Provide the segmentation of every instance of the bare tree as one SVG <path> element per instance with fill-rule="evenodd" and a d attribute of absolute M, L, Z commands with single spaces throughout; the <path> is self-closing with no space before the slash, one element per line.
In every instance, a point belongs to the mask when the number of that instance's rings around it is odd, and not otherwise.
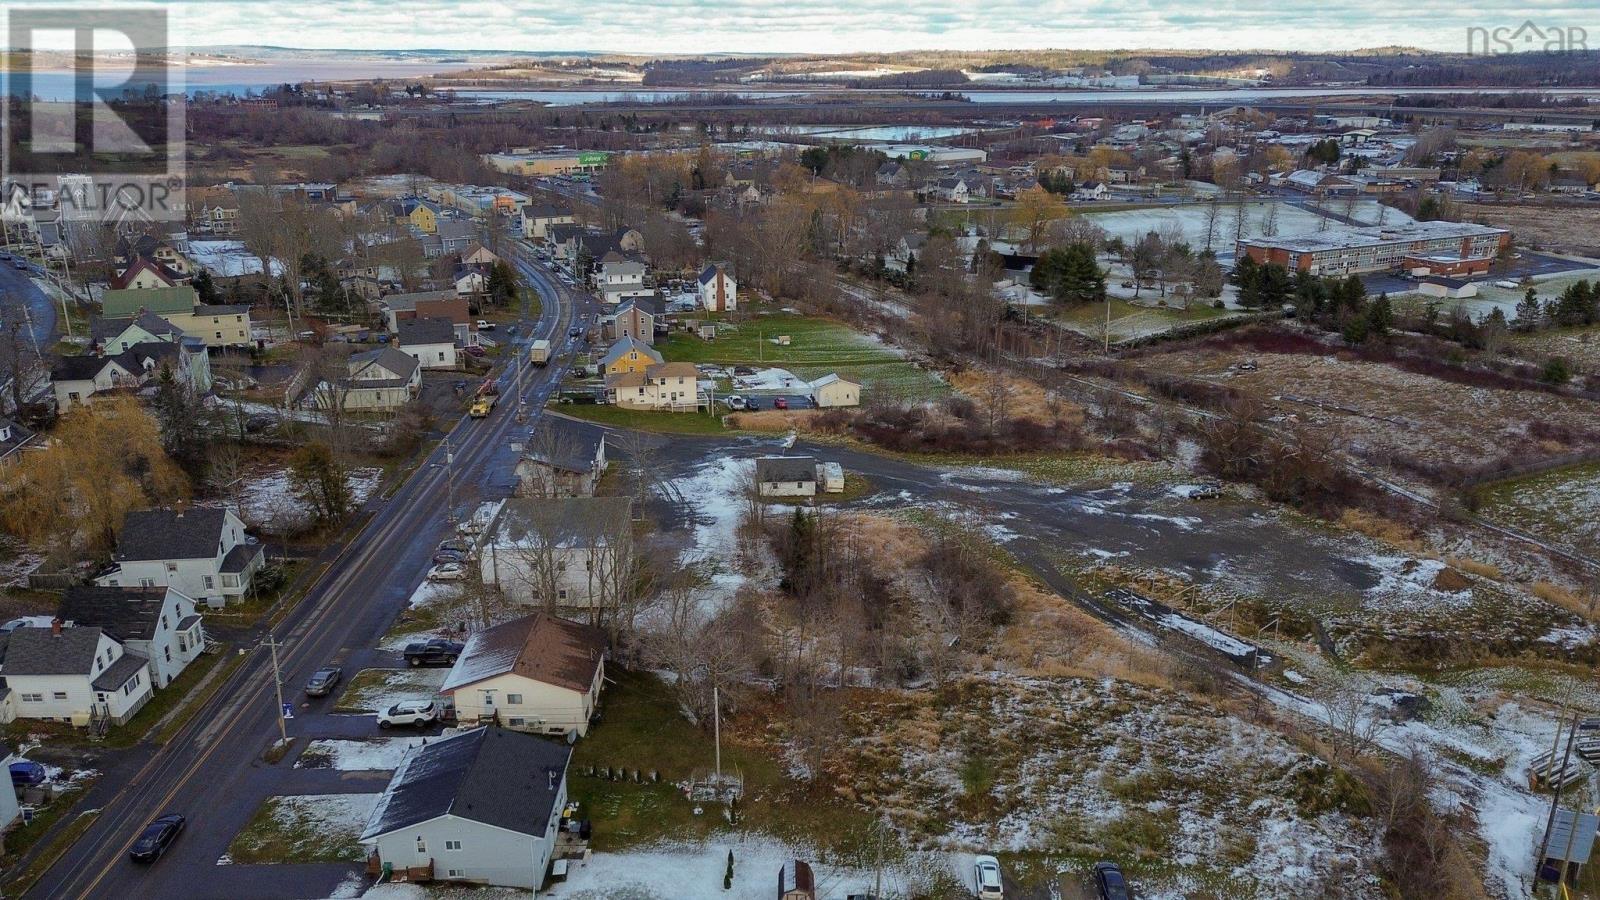
<path fill-rule="evenodd" d="M 1335 760 L 1349 760 L 1358 757 L 1373 747 L 1386 724 L 1372 700 L 1375 685 L 1364 677 L 1353 676 L 1345 680 L 1336 681 L 1324 690 L 1320 699 L 1326 711 L 1332 736 L 1332 751 Z"/>

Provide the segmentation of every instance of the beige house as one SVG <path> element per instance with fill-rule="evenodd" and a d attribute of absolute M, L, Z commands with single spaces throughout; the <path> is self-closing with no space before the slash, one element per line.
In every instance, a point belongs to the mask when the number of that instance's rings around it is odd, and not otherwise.
<path fill-rule="evenodd" d="M 609 401 L 623 408 L 674 411 L 694 411 L 708 404 L 710 400 L 698 389 L 698 372 L 693 365 L 684 361 L 651 365 L 643 370 L 607 376 L 606 387 Z"/>
<path fill-rule="evenodd" d="M 248 347 L 252 344 L 251 331 L 250 308 L 247 304 L 225 305 L 201 305 L 195 306 L 190 313 L 181 312 L 169 313 L 163 316 L 170 323 L 181 330 L 187 335 L 198 339 L 208 347 Z"/>
<path fill-rule="evenodd" d="M 830 374 L 810 383 L 813 400 L 818 408 L 841 407 L 852 407 L 860 405 L 861 385 L 842 378 L 836 374 Z"/>
<path fill-rule="evenodd" d="M 508 729 L 548 735 L 585 735 L 597 707 L 603 680 L 607 642 L 603 630 L 540 612 L 474 633 L 467 642 L 440 691 L 453 698 L 460 722 L 495 722 Z"/>

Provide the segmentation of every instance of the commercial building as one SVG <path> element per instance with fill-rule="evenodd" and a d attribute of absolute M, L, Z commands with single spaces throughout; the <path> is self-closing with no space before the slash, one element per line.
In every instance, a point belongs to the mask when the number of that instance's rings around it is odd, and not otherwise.
<path fill-rule="evenodd" d="M 497 171 L 509 174 L 533 177 L 554 175 L 593 174 L 603 169 L 608 165 L 611 153 L 601 151 L 552 150 L 542 151 L 518 149 L 507 153 L 489 154 L 484 157 L 485 163 Z"/>
<path fill-rule="evenodd" d="M 1479 224 L 1432 221 L 1380 226 L 1335 228 L 1324 231 L 1273 237 L 1259 237 L 1239 241 L 1235 249 L 1241 258 L 1247 254 L 1258 263 L 1283 265 L 1287 269 L 1317 275 L 1342 275 L 1407 268 L 1409 260 L 1428 259 L 1433 271 L 1455 275 L 1485 272 L 1502 249 L 1510 246 L 1511 234 L 1508 230 Z"/>

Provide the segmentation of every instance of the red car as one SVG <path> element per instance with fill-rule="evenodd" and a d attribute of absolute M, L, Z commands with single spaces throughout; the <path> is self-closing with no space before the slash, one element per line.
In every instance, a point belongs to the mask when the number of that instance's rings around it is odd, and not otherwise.
<path fill-rule="evenodd" d="M 461 349 L 465 354 L 476 358 L 481 358 L 487 353 L 481 346 L 473 345 L 467 345 Z"/>
<path fill-rule="evenodd" d="M 786 410 L 790 407 L 787 398 L 779 397 L 774 402 L 774 408 L 778 410 Z"/>

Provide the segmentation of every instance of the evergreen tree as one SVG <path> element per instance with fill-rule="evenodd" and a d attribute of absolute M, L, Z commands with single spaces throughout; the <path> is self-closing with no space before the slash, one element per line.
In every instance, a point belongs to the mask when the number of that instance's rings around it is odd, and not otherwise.
<path fill-rule="evenodd" d="M 1291 298 L 1293 285 L 1290 274 L 1284 266 L 1274 263 L 1270 263 L 1259 268 L 1257 283 L 1257 296 L 1260 306 L 1267 308 L 1277 308 L 1285 304 Z"/>
<path fill-rule="evenodd" d="M 1543 318 L 1543 311 L 1537 296 L 1536 291 L 1530 287 L 1515 308 L 1514 326 L 1518 331 L 1530 332 L 1537 329 L 1541 326 Z"/>
<path fill-rule="evenodd" d="M 1369 333 L 1379 337 L 1386 336 L 1393 327 L 1393 312 L 1391 302 L 1387 294 L 1383 293 L 1368 308 L 1366 318 Z"/>
<path fill-rule="evenodd" d="M 724 890 L 731 890 L 734 876 L 734 860 L 733 851 L 730 849 L 728 853 L 725 873 L 723 881 L 723 886 Z"/>
<path fill-rule="evenodd" d="M 216 284 L 209 270 L 202 268 L 192 283 L 200 303 L 207 305 L 214 305 L 219 303 L 220 297 Z"/>
<path fill-rule="evenodd" d="M 1240 305 L 1246 308 L 1259 308 L 1262 304 L 1260 287 L 1261 277 L 1261 268 L 1252 257 L 1247 254 L 1239 257 L 1232 274 L 1232 279 L 1238 290 L 1238 298 Z"/>

